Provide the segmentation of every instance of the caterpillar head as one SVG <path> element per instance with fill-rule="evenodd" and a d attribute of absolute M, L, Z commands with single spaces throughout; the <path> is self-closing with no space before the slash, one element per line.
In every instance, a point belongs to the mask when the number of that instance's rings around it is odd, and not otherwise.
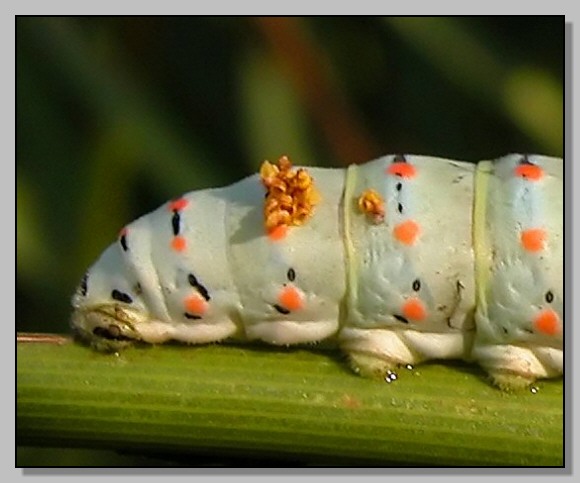
<path fill-rule="evenodd" d="M 141 286 L 129 269 L 116 245 L 111 245 L 83 277 L 72 299 L 73 311 L 71 323 L 75 334 L 82 340 L 86 341 L 99 350 L 114 351 L 128 345 L 133 341 L 141 339 L 137 327 L 142 323 L 150 320 L 150 316 L 143 299 Z"/>

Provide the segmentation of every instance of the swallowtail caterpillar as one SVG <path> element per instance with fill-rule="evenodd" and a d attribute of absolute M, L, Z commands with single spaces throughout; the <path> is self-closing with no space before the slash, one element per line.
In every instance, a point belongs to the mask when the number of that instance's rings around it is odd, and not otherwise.
<path fill-rule="evenodd" d="M 116 350 L 133 341 L 160 343 L 171 340 L 198 344 L 229 340 L 259 340 L 270 344 L 285 345 L 334 339 L 347 355 L 353 368 L 362 374 L 384 376 L 400 365 L 414 365 L 427 360 L 461 359 L 480 364 L 499 387 L 522 387 L 540 378 L 555 378 L 563 373 L 563 160 L 537 155 L 512 154 L 496 160 L 469 163 L 423 156 L 391 155 L 345 169 L 295 168 L 285 156 L 275 165 L 266 161 L 259 172 L 227 187 L 190 192 L 125 226 L 119 235 L 84 276 L 72 300 L 74 331 L 98 348 Z"/>

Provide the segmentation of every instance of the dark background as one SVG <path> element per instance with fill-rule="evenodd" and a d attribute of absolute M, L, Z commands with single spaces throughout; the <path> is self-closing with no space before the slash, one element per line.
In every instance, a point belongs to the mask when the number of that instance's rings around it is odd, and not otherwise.
<path fill-rule="evenodd" d="M 119 17 L 17 18 L 16 82 L 17 88 L 17 331 L 68 332 L 69 298 L 85 270 L 128 222 L 182 192 L 228 184 L 257 170 L 264 158 L 273 161 L 285 153 L 297 164 L 341 167 L 399 151 L 478 162 L 515 151 L 563 156 L 564 17 L 444 17 L 426 18 L 330 17 Z"/>

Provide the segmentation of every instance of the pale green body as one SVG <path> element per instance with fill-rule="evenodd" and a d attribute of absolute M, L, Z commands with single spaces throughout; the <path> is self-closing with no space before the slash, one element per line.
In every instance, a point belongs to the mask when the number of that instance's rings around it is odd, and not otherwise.
<path fill-rule="evenodd" d="M 383 374 L 400 364 L 415 364 L 428 359 L 468 359 L 480 363 L 499 380 L 505 375 L 528 380 L 559 375 L 563 372 L 562 349 L 563 315 L 562 236 L 563 162 L 554 158 L 533 155 L 524 159 L 543 173 L 542 180 L 531 180 L 513 175 L 522 160 L 522 155 L 510 155 L 491 163 L 474 164 L 421 156 L 408 156 L 402 161 L 390 155 L 347 170 L 307 168 L 322 198 L 310 220 L 302 226 L 291 227 L 285 239 L 273 242 L 264 232 L 262 206 L 265 192 L 257 174 L 228 187 L 188 193 L 182 197 L 185 208 L 172 214 L 166 205 L 128 225 L 123 240 L 111 245 L 89 271 L 84 288 L 73 297 L 73 326 L 88 337 L 103 336 L 112 324 L 121 337 L 155 343 L 173 339 L 196 344 L 228 339 L 259 340 L 278 345 L 314 342 L 333 337 L 348 354 L 354 366 L 363 373 Z M 385 203 L 385 219 L 374 220 L 358 209 L 357 198 L 369 187 L 380 193 Z M 545 246 L 532 254 L 522 248 L 519 236 L 522 228 L 540 226 L 547 234 Z M 204 296 L 203 313 L 187 315 L 185 300 L 195 294 Z M 549 308 L 553 313 L 534 326 L 537 312 L 546 309 L 546 291 L 553 295 Z M 284 307 L 282 292 L 290 287 L 298 299 L 297 306 Z M 176 235 L 186 239 L 186 248 L 178 252 L 170 247 Z M 112 289 L 128 294 L 130 303 L 111 300 Z M 402 229 L 410 223 L 417 229 L 412 238 Z M 555 329 L 553 334 L 540 333 L 537 327 Z"/>

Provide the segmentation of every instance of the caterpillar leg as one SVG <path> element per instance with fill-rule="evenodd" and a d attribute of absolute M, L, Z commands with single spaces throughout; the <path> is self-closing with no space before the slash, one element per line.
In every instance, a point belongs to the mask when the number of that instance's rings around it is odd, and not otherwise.
<path fill-rule="evenodd" d="M 502 344 L 491 344 L 487 345 L 477 344 L 473 350 L 473 356 L 487 372 L 492 382 L 498 387 L 505 390 L 520 389 L 527 387 L 539 379 L 555 377 L 561 375 L 563 371 L 563 350 L 552 347 L 526 347 L 522 345 Z"/>
<path fill-rule="evenodd" d="M 420 361 L 419 355 L 413 352 L 400 336 L 398 331 L 374 329 L 359 329 L 347 328 L 340 333 L 340 347 L 347 354 L 351 368 L 357 373 L 366 377 L 381 378 L 390 370 L 395 370 L 399 365 L 415 364 Z"/>
<path fill-rule="evenodd" d="M 347 354 L 351 366 L 354 371 L 366 377 L 382 378 L 389 372 L 401 366 L 417 364 L 425 360 L 434 359 L 450 359 L 463 358 L 467 351 L 469 340 L 464 333 L 433 333 L 410 330 L 384 329 L 375 328 L 371 329 L 351 328 L 346 327 L 342 330 L 339 336 L 340 347 Z"/>

